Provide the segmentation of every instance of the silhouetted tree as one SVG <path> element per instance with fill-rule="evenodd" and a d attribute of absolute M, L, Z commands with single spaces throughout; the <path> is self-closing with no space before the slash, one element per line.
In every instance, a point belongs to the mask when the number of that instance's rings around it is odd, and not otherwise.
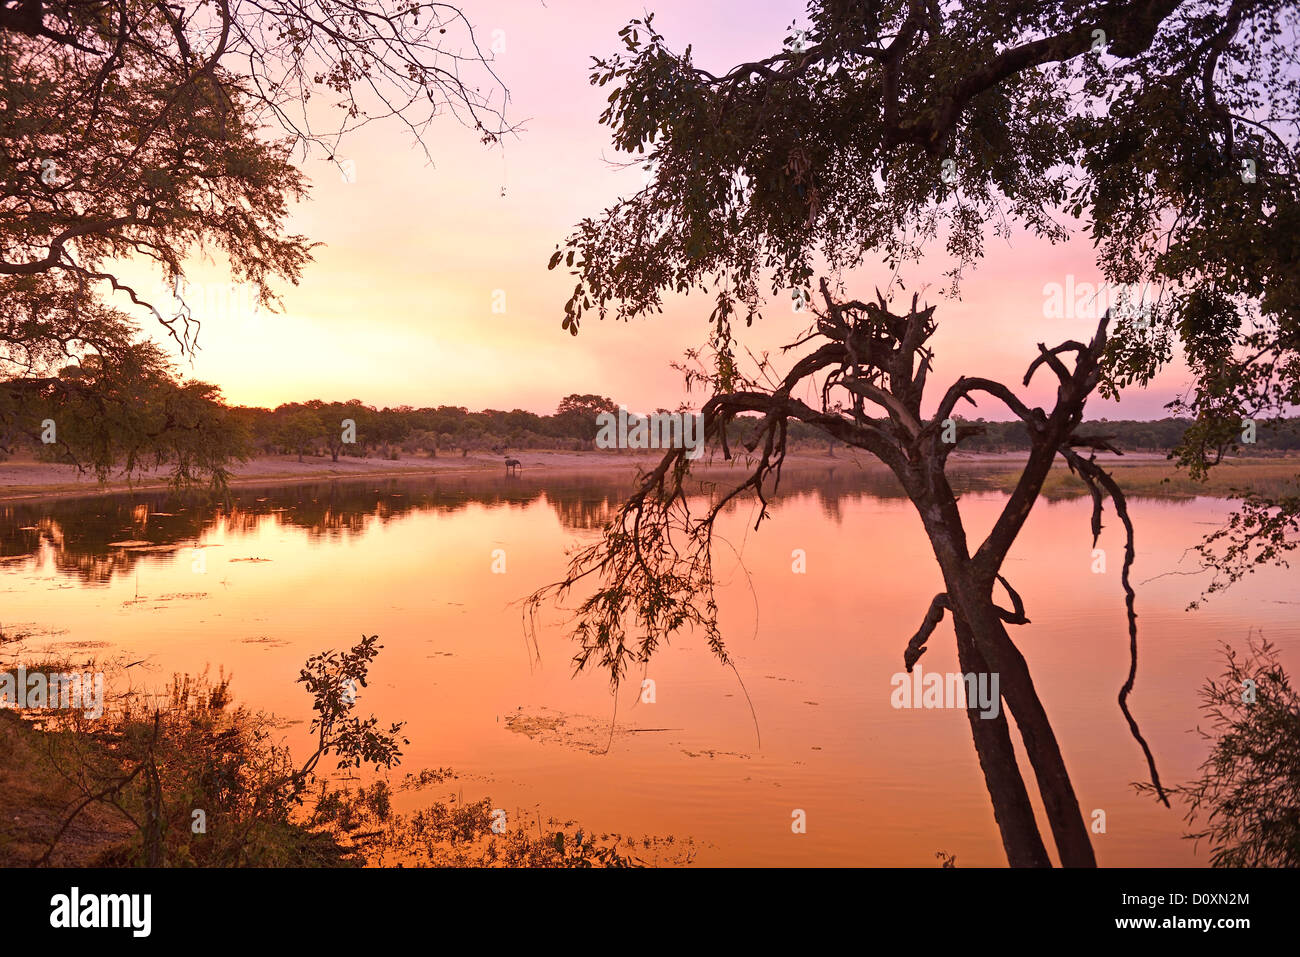
<path fill-rule="evenodd" d="M 199 325 L 181 291 L 178 306 L 167 306 L 125 282 L 118 265 L 129 257 L 153 266 L 168 287 L 183 291 L 187 259 L 201 250 L 218 252 L 228 261 L 231 278 L 251 287 L 260 306 L 274 307 L 273 280 L 298 281 L 314 247 L 309 238 L 286 231 L 289 203 L 306 195 L 305 174 L 290 161 L 295 150 L 320 152 L 338 165 L 341 137 L 377 119 L 392 118 L 404 124 L 419 148 L 435 113 L 450 113 L 490 144 L 510 129 L 504 118 L 506 95 L 459 10 L 450 4 L 413 2 L 396 5 L 338 0 L 218 0 L 184 5 L 135 0 L 2 0 L 0 10 L 0 353 L 3 377 L 39 380 L 11 387 L 0 402 L 0 435 L 13 430 L 21 405 L 36 393 L 48 400 L 85 394 L 86 384 L 54 379 L 39 366 L 91 356 L 110 366 L 134 332 L 126 315 L 103 306 L 108 296 L 149 309 L 185 352 L 193 348 Z M 307 111 L 307 98 L 324 90 L 333 109 Z"/>
<path fill-rule="evenodd" d="M 1069 235 L 1068 220 L 1085 220 L 1107 284 L 1154 292 L 1149 314 L 1130 316 L 1111 337 L 1104 394 L 1149 381 L 1172 359 L 1177 342 L 1195 377 L 1172 407 L 1193 419 L 1177 455 L 1196 478 L 1242 441 L 1243 419 L 1273 420 L 1300 405 L 1300 162 L 1296 156 L 1300 83 L 1297 7 L 1287 0 L 1001 0 L 986 3 L 812 0 L 807 31 L 792 31 L 779 51 L 716 76 L 670 48 L 649 19 L 632 21 L 621 33 L 626 52 L 595 60 L 592 83 L 613 88 L 602 121 L 612 128 L 614 144 L 655 170 L 650 186 L 582 224 L 552 259 L 579 274 L 563 325 L 575 334 L 585 313 L 639 315 L 659 309 L 664 291 L 718 290 L 713 320 L 721 362 L 733 361 L 731 323 L 759 316 L 764 284 L 805 295 L 819 260 L 834 268 L 854 266 L 870 251 L 899 268 L 941 241 L 953 259 L 952 286 L 982 255 L 988 226 L 1004 237 L 1014 222 L 1053 242 Z M 1299 546 L 1300 497 L 1260 494 L 1217 546 L 1231 546 L 1244 571 Z M 1224 551 L 1203 548 L 1208 563 L 1225 561 Z"/>
<path fill-rule="evenodd" d="M 579 225 L 550 261 L 577 276 L 562 325 L 575 336 L 588 312 L 625 318 L 661 311 L 665 294 L 699 290 L 714 298 L 707 366 L 687 372 L 688 384 L 705 386 L 705 430 L 724 443 L 728 420 L 750 411 L 762 416 L 749 476 L 696 519 L 685 512 L 682 450 L 669 452 L 610 524 L 602 541 L 579 554 L 565 579 L 533 601 L 582 583 L 595 591 L 578 609 L 576 664 L 606 666 L 615 682 L 670 634 L 693 624 L 727 661 L 716 619 L 710 549 L 714 519 L 735 496 L 778 481 L 792 419 L 875 454 L 895 471 L 922 518 L 946 583 L 904 656 L 909 670 L 943 613 L 952 613 L 963 671 L 1001 673 L 1001 692 L 1020 730 L 1063 865 L 1091 866 L 1096 860 L 1061 754 L 1024 662 L 1004 626 L 1028 623 L 1019 599 L 999 571 L 1058 454 L 1089 484 L 1096 540 L 1104 496 L 1110 496 L 1127 532 L 1123 577 L 1132 657 L 1119 702 L 1160 792 L 1154 761 L 1125 703 L 1136 673 L 1132 529 L 1119 487 L 1079 448 L 1110 449 L 1110 436 L 1077 432 L 1087 397 L 1149 382 L 1181 342 L 1198 379 L 1186 402 L 1196 422 L 1181 449 L 1182 461 L 1201 475 L 1241 417 L 1275 412 L 1300 400 L 1300 303 L 1294 226 L 1300 213 L 1295 157 L 1295 5 L 1275 0 L 1115 0 L 968 4 L 813 0 L 807 33 L 792 32 L 778 52 L 716 76 L 670 48 L 647 16 L 620 31 L 626 53 L 596 59 L 590 81 L 612 88 L 603 116 L 618 149 L 643 156 L 653 173 L 646 188 Z M 920 409 L 931 356 L 932 309 L 891 312 L 886 299 L 868 303 L 845 296 L 841 276 L 871 252 L 897 270 L 941 241 L 955 260 L 951 289 L 981 256 L 988 224 L 1004 234 L 1012 220 L 1049 241 L 1070 235 L 1060 216 L 1086 217 L 1108 282 L 1157 284 L 1163 295 L 1149 312 L 1130 300 L 1103 319 L 1093 340 L 1041 347 L 1024 380 L 1042 368 L 1059 380 L 1053 409 L 1029 408 L 1002 382 L 960 377 L 927 418 Z M 955 423 L 956 404 L 982 392 L 1008 408 L 1026 427 L 1032 449 L 1018 483 L 986 540 L 971 549 L 943 467 L 951 450 L 983 429 Z M 1003 720 L 975 717 L 970 725 L 1008 858 L 1014 866 L 1049 863 Z M 743 329 L 761 318 L 766 286 L 807 302 L 812 318 L 786 349 L 797 352 L 788 372 L 763 359 L 752 376 L 740 370 Z M 992 599 L 999 582 L 1010 597 L 1009 611 Z"/>

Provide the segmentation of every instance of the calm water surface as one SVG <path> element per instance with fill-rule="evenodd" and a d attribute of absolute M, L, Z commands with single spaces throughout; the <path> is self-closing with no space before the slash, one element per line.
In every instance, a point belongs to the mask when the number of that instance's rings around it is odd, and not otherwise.
<path fill-rule="evenodd" d="M 1004 864 L 964 715 L 958 710 L 894 710 L 889 678 L 902 669 L 902 652 L 941 583 L 918 519 L 885 477 L 843 469 L 788 475 L 769 521 L 755 534 L 748 503 L 734 510 L 719 529 L 735 550 L 719 545 L 723 625 L 740 679 L 688 635 L 660 653 L 644 676 L 655 680 L 655 703 L 642 703 L 639 675 L 614 698 L 602 673 L 573 676 L 562 614 L 543 619 L 536 661 L 525 637 L 518 600 L 562 574 L 567 548 L 594 538 L 629 483 L 598 476 L 469 476 L 240 488 L 229 508 L 184 506 L 157 492 L 0 507 L 0 628 L 35 632 L 25 651 L 135 665 L 118 682 L 159 689 L 177 672 L 226 669 L 240 701 L 283 718 L 287 743 L 305 751 L 310 699 L 293 680 L 308 655 L 377 633 L 385 646 L 360 697 L 361 710 L 408 723 L 404 770 L 450 765 L 466 801 L 491 795 L 495 806 L 576 821 L 594 830 L 694 838 L 700 863 L 936 866 L 935 851 L 954 853 L 959 866 Z M 1204 865 L 1207 853 L 1183 839 L 1181 815 L 1133 793 L 1146 768 L 1115 701 L 1129 664 L 1119 571 L 1124 544 L 1112 515 L 1103 534 L 1108 573 L 1093 574 L 1086 499 L 1040 503 L 1004 570 L 1025 600 L 1031 624 L 1014 630 L 1059 735 L 1084 811 L 1105 810 L 1107 831 L 1093 838 L 1103 865 Z M 1300 671 L 1300 630 L 1295 572 L 1263 571 L 1195 613 L 1183 609 L 1205 584 L 1184 552 L 1228 512 L 1223 501 L 1138 499 L 1129 503 L 1136 524 L 1140 665 L 1132 706 L 1167 782 L 1187 781 L 1206 753 L 1196 728 L 1198 686 L 1221 669 L 1220 643 L 1242 647 L 1252 629 L 1277 642 L 1290 672 Z M 1006 498 L 971 475 L 962 502 L 970 537 L 983 536 Z M 957 671 L 951 628 L 945 622 L 930 639 L 925 671 Z M 806 811 L 807 834 L 791 833 L 793 810 Z M 791 572 L 795 549 L 806 552 L 806 574 Z M 493 572 L 495 550 L 504 552 L 505 573 Z"/>

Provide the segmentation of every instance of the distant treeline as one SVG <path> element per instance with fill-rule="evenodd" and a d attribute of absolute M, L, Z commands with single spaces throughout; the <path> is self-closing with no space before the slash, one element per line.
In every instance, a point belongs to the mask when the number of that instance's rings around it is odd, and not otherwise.
<path fill-rule="evenodd" d="M 459 406 L 375 408 L 355 399 L 345 402 L 312 401 L 284 404 L 274 409 L 225 406 L 209 398 L 208 431 L 220 433 L 222 447 L 249 456 L 272 454 L 309 456 L 397 458 L 400 454 L 433 456 L 543 449 L 580 451 L 594 449 L 600 413 L 617 413 L 618 405 L 605 396 L 572 394 L 564 398 L 553 415 L 542 415 L 522 410 L 504 411 L 490 409 L 474 412 Z M 1130 451 L 1169 451 L 1179 444 L 1190 420 L 1167 417 L 1158 421 L 1096 420 L 1083 424 L 1080 434 L 1107 437 L 1117 448 Z M 1024 423 L 957 419 L 959 425 L 982 425 L 985 433 L 962 440 L 963 452 L 1006 452 L 1030 448 Z M 1300 448 L 1300 418 L 1274 425 L 1258 423 L 1254 444 L 1241 443 L 1242 450 L 1278 452 Z M 791 448 L 832 450 L 836 444 L 809 426 L 792 421 L 788 434 Z M 755 427 L 758 418 L 738 418 L 729 428 L 728 439 L 733 448 L 741 446 Z M 41 446 L 29 430 L 27 444 L 45 458 L 68 460 L 59 445 Z M 671 411 L 638 409 L 638 413 Z M 69 431 L 77 430 L 76 423 L 68 422 Z"/>
<path fill-rule="evenodd" d="M 1192 423 L 1191 419 L 1170 417 L 1153 421 L 1097 419 L 1085 421 L 1076 431 L 1082 436 L 1107 436 L 1112 444 L 1124 451 L 1169 451 L 1180 443 L 1186 430 Z M 983 419 L 968 420 L 957 418 L 959 424 L 984 426 L 985 433 L 962 440 L 962 451 L 982 451 L 991 452 L 1027 450 L 1031 447 L 1027 429 L 1023 421 L 1005 422 L 988 422 Z M 1253 443 L 1243 438 L 1246 429 L 1236 437 L 1244 455 L 1252 451 L 1284 451 L 1300 449 L 1300 418 L 1291 418 L 1273 425 L 1262 421 L 1256 424 Z"/>
<path fill-rule="evenodd" d="M 428 454 L 433 456 L 475 452 L 537 449 L 594 450 L 600 412 L 617 412 L 618 405 L 605 396 L 571 395 L 563 399 L 552 416 L 520 410 L 506 411 L 489 409 L 473 413 L 464 407 L 415 408 L 408 406 L 377 409 L 355 400 L 345 403 L 310 402 L 285 404 L 274 410 L 240 407 L 230 410 L 246 428 L 254 453 L 360 455 Z M 1167 451 L 1178 445 L 1191 420 L 1167 418 L 1155 421 L 1099 420 L 1084 423 L 1081 434 L 1107 436 L 1120 449 L 1136 451 Z M 962 440 L 963 451 L 1005 452 L 1030 448 L 1028 434 L 1022 422 L 990 422 L 957 418 L 958 423 L 984 426 L 985 433 Z M 1258 450 L 1282 451 L 1300 449 L 1300 418 L 1275 426 L 1259 423 L 1253 447 Z M 812 427 L 792 422 L 789 435 L 794 448 L 828 448 L 832 443 Z M 728 433 L 729 442 L 742 443 L 754 425 L 742 419 L 733 422 Z M 356 422 L 355 443 L 340 442 L 342 420 Z"/>

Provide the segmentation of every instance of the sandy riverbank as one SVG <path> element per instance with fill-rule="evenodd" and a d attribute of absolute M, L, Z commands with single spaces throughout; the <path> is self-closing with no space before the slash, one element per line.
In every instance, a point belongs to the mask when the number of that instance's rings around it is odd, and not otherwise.
<path fill-rule="evenodd" d="M 326 457 L 260 456 L 233 466 L 232 485 L 276 484 L 282 482 L 343 480 L 362 478 L 505 472 L 504 456 L 493 454 L 436 457 L 404 455 L 396 459 L 342 457 L 337 463 Z M 65 496 L 108 494 L 122 490 L 167 488 L 169 472 L 165 468 L 146 471 L 130 482 L 117 475 L 102 484 L 93 473 L 78 473 L 76 467 L 16 458 L 0 463 L 0 501 Z M 522 472 L 631 474 L 654 467 L 660 460 L 660 452 L 584 452 L 537 450 L 510 453 L 521 462 Z M 825 468 L 840 464 L 881 467 L 871 457 L 838 450 L 836 455 L 791 453 L 788 457 L 788 466 Z M 704 470 L 737 468 L 720 457 L 704 457 L 696 467 Z"/>
<path fill-rule="evenodd" d="M 488 474 L 505 471 L 504 457 L 493 453 L 436 457 L 404 455 L 395 460 L 345 457 L 336 462 L 325 457 L 261 456 L 234 466 L 232 485 L 250 485 L 371 478 L 475 473 Z M 169 477 L 166 468 L 147 471 L 130 482 L 117 475 L 102 483 L 91 473 L 79 473 L 74 466 L 54 464 L 18 457 L 0 463 L 0 502 L 43 498 L 108 494 L 130 489 L 166 489 Z M 652 468 L 660 461 L 660 452 L 629 452 L 533 450 L 510 453 L 521 462 L 524 473 L 569 474 L 576 473 L 631 474 Z M 841 448 L 832 456 L 818 450 L 790 452 L 785 462 L 788 469 L 885 468 L 870 455 Z M 950 467 L 1014 467 L 1025 458 L 1024 453 L 958 454 L 950 460 Z M 1130 465 L 1164 463 L 1164 456 L 1158 453 L 1130 453 L 1121 458 L 1102 456 L 1116 464 Z M 695 472 L 732 470 L 742 467 L 715 454 L 703 457 L 694 467 Z"/>

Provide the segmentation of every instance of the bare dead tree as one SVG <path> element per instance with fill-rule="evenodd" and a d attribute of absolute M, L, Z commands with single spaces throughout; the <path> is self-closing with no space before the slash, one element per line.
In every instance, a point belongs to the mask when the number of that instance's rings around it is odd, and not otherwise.
<path fill-rule="evenodd" d="M 1126 532 L 1123 572 L 1132 662 L 1118 702 L 1148 764 L 1154 788 L 1164 798 L 1151 752 L 1127 706 L 1137 664 L 1136 615 L 1129 571 L 1134 559 L 1133 530 L 1121 488 L 1095 461 L 1096 450 L 1116 451 L 1107 437 L 1078 432 L 1086 401 L 1099 383 L 1110 315 L 1103 317 L 1091 342 L 1067 341 L 1051 349 L 1041 344 L 1023 379 L 1026 387 L 1039 370 L 1048 370 L 1059 380 L 1053 409 L 1031 408 L 1002 382 L 962 376 L 945 391 L 932 418 L 920 411 L 932 364 L 933 306 L 895 315 L 878 292 L 876 302 L 838 300 L 822 279 L 814 331 L 786 349 L 819 342 L 779 380 L 735 379 L 733 368 L 712 380 L 715 392 L 702 408 L 705 436 L 731 458 L 726 426 L 739 416 L 758 414 L 756 429 L 744 448 L 749 467 L 743 481 L 711 499 L 702 514 L 693 514 L 686 480 L 690 462 L 685 449 L 669 450 L 615 515 L 600 540 L 575 554 L 564 579 L 535 592 L 525 604 L 530 612 L 551 601 L 562 603 L 576 589 L 593 589 L 574 610 L 575 666 L 580 671 L 594 664 L 608 670 L 615 688 L 630 666 L 645 663 L 668 636 L 687 628 L 700 629 L 717 658 L 731 665 L 717 618 L 711 550 L 715 521 L 733 501 L 752 491 L 762 505 L 754 528 L 761 525 L 781 477 L 789 421 L 801 421 L 836 440 L 871 453 L 891 469 L 920 515 L 945 583 L 903 653 L 910 673 L 945 613 L 952 616 L 961 670 L 999 675 L 999 691 L 1016 722 L 1039 789 L 1062 866 L 1096 866 L 1094 850 L 1057 740 L 1024 658 L 1006 627 L 1029 624 L 1022 599 L 1000 569 L 1029 515 L 1056 457 L 1060 455 L 1091 491 L 1094 546 L 1100 532 L 1104 497 L 1110 498 Z M 958 404 L 982 393 L 1002 403 L 1027 425 L 1033 447 L 1018 481 L 986 539 L 972 550 L 945 466 L 953 450 L 982 427 L 958 424 L 953 416 Z M 968 708 L 970 728 L 1009 863 L 1015 867 L 1051 865 L 1016 758 L 1003 708 L 992 718 Z M 821 392 L 817 408 L 795 397 L 797 389 L 813 385 Z M 994 597 L 999 584 L 1009 598 L 1010 610 Z"/>

